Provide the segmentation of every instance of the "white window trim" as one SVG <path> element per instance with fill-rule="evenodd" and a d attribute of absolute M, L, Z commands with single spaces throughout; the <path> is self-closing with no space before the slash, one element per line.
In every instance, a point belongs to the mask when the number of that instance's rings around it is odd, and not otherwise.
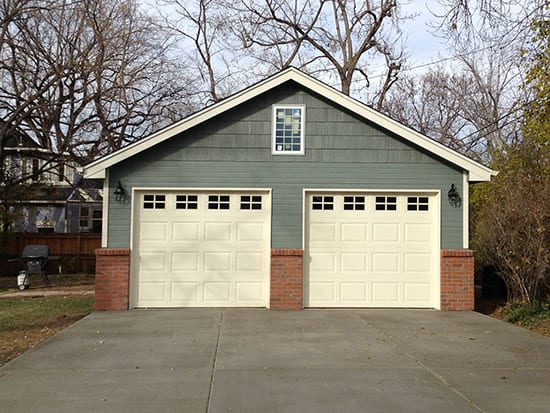
<path fill-rule="evenodd" d="M 272 145 L 272 155 L 305 155 L 305 136 L 306 114 L 306 105 L 272 105 L 272 133 L 271 137 Z M 277 109 L 301 109 L 302 112 L 300 137 L 301 147 L 300 151 L 276 151 L 276 115 Z"/>

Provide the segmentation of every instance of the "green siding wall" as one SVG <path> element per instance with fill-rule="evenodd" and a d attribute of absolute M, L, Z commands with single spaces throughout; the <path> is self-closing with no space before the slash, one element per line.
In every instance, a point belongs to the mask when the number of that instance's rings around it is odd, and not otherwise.
<path fill-rule="evenodd" d="M 462 208 L 450 208 L 445 196 L 452 182 L 462 189 L 462 172 L 379 128 L 364 122 L 349 112 L 334 106 L 321 97 L 302 90 L 292 82 L 276 89 L 190 130 L 143 152 L 111 168 L 110 174 L 111 188 L 121 179 L 128 191 L 133 187 L 272 188 L 272 248 L 302 248 L 302 201 L 304 188 L 401 189 L 442 190 L 441 222 L 442 226 L 441 248 L 462 248 Z M 272 104 L 306 104 L 305 156 L 271 155 Z M 130 247 L 130 205 L 119 205 L 112 198 L 109 210 L 109 226 L 108 243 L 110 247 Z"/>

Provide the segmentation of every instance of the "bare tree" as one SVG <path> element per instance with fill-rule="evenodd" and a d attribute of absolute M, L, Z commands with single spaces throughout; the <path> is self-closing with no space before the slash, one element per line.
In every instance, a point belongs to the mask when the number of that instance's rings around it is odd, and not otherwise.
<path fill-rule="evenodd" d="M 59 153 L 66 151 L 79 158 L 92 159 L 103 153 L 117 149 L 157 128 L 165 119 L 164 109 L 179 100 L 182 87 L 168 80 L 167 75 L 170 64 L 166 56 L 166 41 L 148 16 L 141 12 L 135 0 L 96 1 L 92 0 L 54 0 L 43 3 L 33 1 L 34 7 L 20 7 L 16 18 L 12 18 L 4 32 L 1 46 L 0 81 L 0 115 L 6 128 L 3 136 L 17 128 L 29 134 L 44 147 Z M 8 16 L 8 6 L 12 6 L 9 0 L 4 0 L 2 14 Z"/>
<path fill-rule="evenodd" d="M 193 67 L 198 75 L 197 83 L 207 84 L 207 98 L 205 103 L 219 101 L 225 93 L 219 91 L 224 81 L 231 77 L 232 70 L 225 60 L 230 54 L 230 49 L 225 47 L 225 38 L 229 32 L 226 28 L 226 20 L 219 0 L 199 0 L 195 3 L 179 0 L 163 0 L 162 4 L 168 7 L 169 12 L 161 12 L 165 27 L 181 38 L 179 48 L 182 52 L 188 50 L 186 63 L 188 67 Z M 189 43 L 190 47 L 186 47 Z"/>
<path fill-rule="evenodd" d="M 400 62 L 403 56 L 396 43 L 399 38 L 399 31 L 395 24 L 399 18 L 399 8 L 396 0 L 383 0 L 376 2 L 353 0 L 304 0 L 300 1 L 280 0 L 252 0 L 239 2 L 240 21 L 237 27 L 244 47 L 251 50 L 260 49 L 263 53 L 251 53 L 266 62 L 268 52 L 272 57 L 269 62 L 275 69 L 282 69 L 296 64 L 306 70 L 327 72 L 327 64 L 336 75 L 342 92 L 349 95 L 357 76 L 362 79 L 362 87 L 370 86 L 369 61 L 381 56 L 387 64 L 387 79 L 382 86 L 383 90 L 379 95 L 379 101 L 383 100 L 386 91 L 394 83 L 400 68 Z"/>

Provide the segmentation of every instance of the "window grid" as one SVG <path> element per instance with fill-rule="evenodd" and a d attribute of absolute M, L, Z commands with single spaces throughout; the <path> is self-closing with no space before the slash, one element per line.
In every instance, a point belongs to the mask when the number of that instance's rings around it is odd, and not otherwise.
<path fill-rule="evenodd" d="M 146 194 L 145 196 L 144 194 L 144 199 L 143 208 L 146 209 L 165 209 L 166 196 L 164 195 L 160 195 Z"/>
<path fill-rule="evenodd" d="M 334 208 L 334 197 L 332 196 L 313 196 L 312 199 L 312 210 L 333 210 Z"/>
<path fill-rule="evenodd" d="M 240 198 L 240 209 L 243 210 L 261 210 L 262 208 L 262 196 L 248 195 L 242 195 Z"/>
<path fill-rule="evenodd" d="M 376 196 L 375 199 L 375 209 L 378 211 L 396 211 L 397 209 L 397 197 L 393 196 Z"/>
<path fill-rule="evenodd" d="M 363 211 L 366 209 L 365 206 L 365 196 L 344 196 L 344 207 L 343 205 L 344 210 L 359 210 Z"/>
<path fill-rule="evenodd" d="M 407 210 L 410 211 L 428 211 L 429 209 L 429 202 L 428 197 L 408 197 L 407 200 Z"/>
<path fill-rule="evenodd" d="M 208 198 L 208 209 L 221 210 L 229 210 L 230 208 L 230 196 L 228 195 L 209 195 Z"/>
<path fill-rule="evenodd" d="M 303 135 L 304 113 L 304 107 L 275 107 L 274 126 L 274 153 L 303 153 Z"/>
<path fill-rule="evenodd" d="M 196 195 L 176 195 L 176 209 L 191 209 L 196 210 L 198 207 L 198 196 Z"/>

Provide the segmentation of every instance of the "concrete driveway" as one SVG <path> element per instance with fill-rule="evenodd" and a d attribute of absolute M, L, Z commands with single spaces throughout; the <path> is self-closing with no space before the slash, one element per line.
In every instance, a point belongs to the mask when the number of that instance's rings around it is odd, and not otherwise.
<path fill-rule="evenodd" d="M 0 368 L 0 410 L 10 412 L 315 412 L 545 412 L 550 410 L 550 339 L 473 312 L 442 312 L 426 310 L 310 310 L 291 312 L 245 309 L 180 309 L 176 310 L 140 310 L 116 313 L 94 313 L 47 342 Z"/>

